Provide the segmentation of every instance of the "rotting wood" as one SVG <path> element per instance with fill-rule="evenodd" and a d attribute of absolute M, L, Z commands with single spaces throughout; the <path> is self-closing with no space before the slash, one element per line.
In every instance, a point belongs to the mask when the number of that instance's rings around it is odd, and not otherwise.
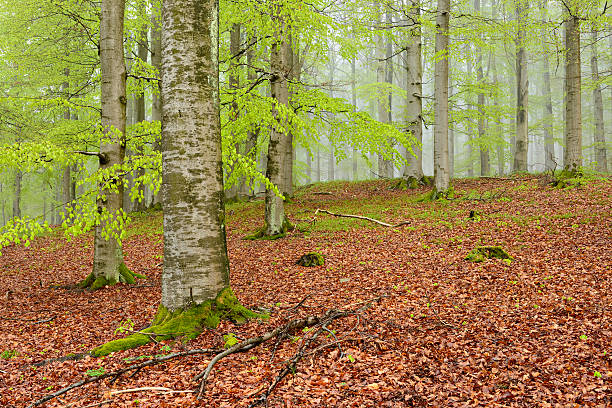
<path fill-rule="evenodd" d="M 410 221 L 404 221 L 394 225 L 390 224 L 371 218 L 363 216 L 357 215 L 346 214 L 334 213 L 327 210 L 317 209 L 315 212 L 315 218 L 318 212 L 323 213 L 337 217 L 352 218 L 364 220 L 372 222 L 386 227 L 395 228 L 403 225 L 410 224 Z"/>

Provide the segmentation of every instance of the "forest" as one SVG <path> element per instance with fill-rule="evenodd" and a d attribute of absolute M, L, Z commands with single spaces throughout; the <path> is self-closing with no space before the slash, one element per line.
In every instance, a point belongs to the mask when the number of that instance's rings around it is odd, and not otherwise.
<path fill-rule="evenodd" d="M 600 0 L 311 0 L 19 0 L 0 0 L 0 401 L 2 407 L 172 407 L 195 406 L 234 407 L 604 407 L 612 405 L 612 156 L 612 5 Z"/>

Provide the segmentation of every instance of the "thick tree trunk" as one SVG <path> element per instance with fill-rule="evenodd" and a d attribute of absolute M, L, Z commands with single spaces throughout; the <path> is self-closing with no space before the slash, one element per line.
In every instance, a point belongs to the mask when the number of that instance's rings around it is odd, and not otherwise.
<path fill-rule="evenodd" d="M 279 4 L 275 4 L 274 17 L 277 28 L 271 50 L 270 64 L 272 73 L 271 78 L 271 96 L 276 100 L 278 104 L 288 106 L 287 63 L 286 48 L 284 44 L 285 26 L 280 16 Z M 283 187 L 283 173 L 287 138 L 285 134 L 287 127 L 286 119 L 277 109 L 272 110 L 277 123 L 271 130 L 268 148 L 268 155 L 266 177 L 282 191 Z M 265 236 L 275 236 L 285 232 L 286 222 L 283 199 L 276 195 L 274 191 L 268 188 L 266 192 L 265 203 Z"/>
<path fill-rule="evenodd" d="M 229 286 L 229 265 L 226 246 L 219 107 L 218 54 L 218 4 L 216 0 L 165 0 L 162 27 L 162 67 L 163 75 L 162 90 L 163 112 L 162 139 L 163 171 L 162 192 L 164 207 L 164 261 L 161 305 L 169 311 L 176 311 L 214 299 L 225 288 Z"/>
<path fill-rule="evenodd" d="M 567 97 L 566 106 L 566 122 L 565 137 L 564 168 L 571 170 L 575 170 L 582 166 L 582 129 L 581 106 L 581 66 L 580 43 L 580 22 L 576 9 L 569 11 L 564 24 L 565 29 L 566 65 L 566 84 L 565 89 Z"/>
<path fill-rule="evenodd" d="M 151 121 L 161 123 L 162 117 L 161 94 L 161 61 L 162 57 L 161 40 L 161 23 L 160 25 L 161 10 L 152 9 L 152 13 L 150 33 L 151 40 L 150 51 L 150 57 L 151 65 L 157 70 L 160 81 L 158 81 L 154 84 L 155 89 L 152 93 Z M 152 205 L 161 205 L 161 196 L 160 191 L 152 193 Z M 161 152 L 161 135 L 154 141 L 153 149 L 158 152 Z M 153 2 L 151 3 L 154 5 L 157 3 Z"/>
<path fill-rule="evenodd" d="M 125 153 L 126 99 L 126 71 L 123 48 L 123 29 L 125 0 L 103 0 L 100 27 L 101 92 L 101 120 L 104 133 L 104 138 L 100 145 L 100 171 L 123 164 Z M 97 202 L 98 212 L 103 214 L 95 230 L 93 277 L 97 279 L 102 276 L 108 283 L 115 283 L 119 281 L 119 271 L 123 263 L 122 248 L 113 234 L 104 234 L 104 230 L 113 229 L 112 224 L 121 216 L 123 200 L 123 183 L 120 175 L 116 175 L 106 181 L 110 187 L 101 184 Z M 108 212 L 108 218 L 104 216 L 103 212 Z"/>
<path fill-rule="evenodd" d="M 417 181 L 421 180 L 423 176 L 422 161 L 422 89 L 422 55 L 421 24 L 415 24 L 409 32 L 409 39 L 406 45 L 406 89 L 407 93 L 406 106 L 407 131 L 411 133 L 416 143 L 411 146 L 414 155 L 407 151 L 405 157 L 407 162 L 404 171 L 403 177 L 407 180 L 412 179 Z M 411 18 L 415 21 L 420 21 L 420 1 L 411 1 L 409 11 Z"/>
<path fill-rule="evenodd" d="M 450 177 L 448 165 L 449 158 L 448 145 L 448 66 L 449 34 L 450 0 L 438 0 L 438 6 L 436 20 L 436 32 L 435 53 L 441 57 L 435 62 L 434 83 L 434 113 L 435 117 L 434 128 L 434 186 L 436 194 L 442 194 L 448 191 L 450 186 Z"/>
<path fill-rule="evenodd" d="M 525 21 L 528 11 L 528 0 L 516 0 L 517 32 L 516 48 L 517 46 L 516 63 L 517 105 L 516 120 L 516 141 L 513 170 L 515 172 L 527 172 L 528 142 L 528 84 L 527 61 L 525 47 Z"/>
<path fill-rule="evenodd" d="M 21 207 L 22 184 L 23 174 L 21 170 L 17 170 L 15 173 L 14 182 L 14 192 L 13 199 L 12 214 L 13 218 L 22 218 Z"/>
<path fill-rule="evenodd" d="M 593 102 L 595 123 L 594 138 L 595 151 L 596 171 L 605 173 L 608 171 L 607 166 L 607 156 L 605 135 L 604 122 L 604 113 L 602 95 L 598 65 L 598 56 L 597 47 L 598 33 L 594 27 L 592 33 L 592 47 L 591 66 L 593 83 L 595 84 L 593 91 Z"/>

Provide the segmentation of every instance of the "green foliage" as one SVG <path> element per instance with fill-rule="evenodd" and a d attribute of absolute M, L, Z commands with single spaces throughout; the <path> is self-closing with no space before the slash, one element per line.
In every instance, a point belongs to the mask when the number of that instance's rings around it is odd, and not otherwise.
<path fill-rule="evenodd" d="M 508 253 L 500 246 L 479 246 L 471 251 L 464 259 L 474 262 L 482 262 L 488 259 L 493 259 L 493 258 L 505 260 L 510 260 L 512 259 Z"/>
<path fill-rule="evenodd" d="M 228 349 L 239 343 L 239 341 L 232 332 L 227 334 L 223 335 L 224 343 L 224 348 Z"/>
<path fill-rule="evenodd" d="M 16 350 L 8 349 L 3 351 L 0 354 L 0 358 L 7 360 L 17 356 L 18 354 L 18 352 Z"/>

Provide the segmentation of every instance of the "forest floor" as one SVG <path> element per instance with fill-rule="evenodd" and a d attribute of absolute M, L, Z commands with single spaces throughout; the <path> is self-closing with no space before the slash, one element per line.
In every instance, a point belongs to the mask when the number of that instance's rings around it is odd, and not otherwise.
<path fill-rule="evenodd" d="M 0 262 L 0 407 L 22 407 L 71 383 L 159 355 L 187 349 L 224 347 L 224 334 L 243 339 L 268 331 L 293 318 L 322 313 L 331 308 L 341 309 L 382 296 L 359 314 L 333 321 L 327 334 L 314 341 L 295 371 L 281 382 L 267 400 L 270 407 L 575 407 L 612 407 L 612 182 L 608 179 L 593 180 L 577 188 L 554 189 L 541 177 L 525 176 L 506 179 L 456 180 L 455 199 L 433 202 L 419 201 L 428 190 L 389 191 L 392 181 L 340 182 L 312 185 L 298 190 L 288 209 L 289 218 L 301 228 L 276 241 L 250 241 L 241 239 L 263 223 L 263 202 L 257 201 L 227 206 L 231 285 L 244 306 L 269 309 L 271 318 L 238 326 L 226 321 L 187 344 L 168 341 L 114 354 L 102 359 L 87 357 L 79 361 L 52 362 L 39 368 L 32 363 L 85 351 L 122 336 L 116 329 L 129 320 L 137 330 L 151 322 L 161 297 L 162 217 L 160 213 L 135 215 L 125 245 L 126 264 L 133 270 L 149 277 L 133 286 L 119 285 L 91 293 L 60 288 L 81 281 L 92 268 L 93 240 L 89 234 L 66 242 L 60 232 L 36 239 L 30 247 L 4 247 Z M 249 407 L 310 335 L 301 330 L 275 347 L 274 341 L 221 360 L 213 370 L 202 400 L 195 401 L 193 378 L 207 366 L 211 355 L 183 357 L 121 377 L 115 383 L 106 380 L 82 386 L 43 405 L 58 407 L 187 407 Z M 463 259 L 478 245 L 501 245 L 513 260 L 490 259 L 478 264 Z M 315 208 L 371 217 L 393 224 L 410 221 L 396 228 L 318 213 L 312 223 Z M 298 257 L 313 250 L 325 255 L 325 266 L 307 268 L 296 265 Z M 181 392 L 133 391 L 142 387 L 164 387 Z"/>

